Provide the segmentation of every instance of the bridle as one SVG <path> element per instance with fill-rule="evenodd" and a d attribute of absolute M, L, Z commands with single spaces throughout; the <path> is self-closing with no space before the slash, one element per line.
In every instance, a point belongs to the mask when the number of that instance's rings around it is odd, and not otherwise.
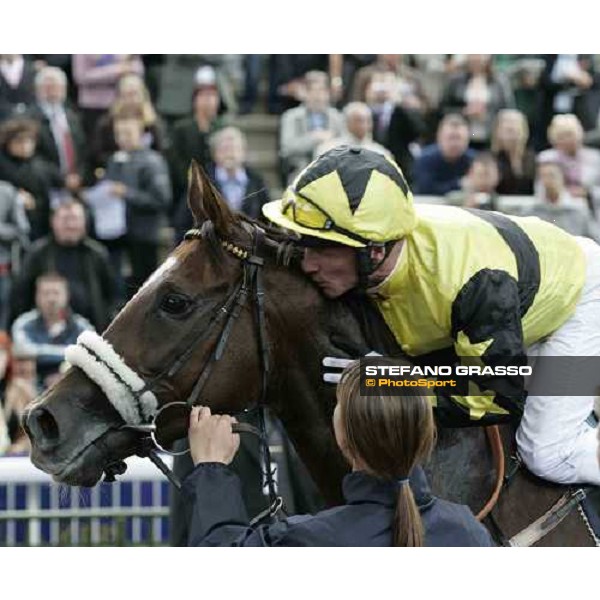
<path fill-rule="evenodd" d="M 228 241 L 221 240 L 222 248 L 242 263 L 242 275 L 222 305 L 212 315 L 208 324 L 199 337 L 194 329 L 184 340 L 183 350 L 175 355 L 175 359 L 157 375 L 147 380 L 128 367 L 123 360 L 103 338 L 96 338 L 95 343 L 91 343 L 90 337 L 80 336 L 77 345 L 67 352 L 67 357 L 71 363 L 81 368 L 104 389 L 95 369 L 89 367 L 90 361 L 118 383 L 135 406 L 135 411 L 128 420 L 121 405 L 117 407 L 125 422 L 122 428 L 143 434 L 137 454 L 150 459 L 179 491 L 183 488 L 181 481 L 159 456 L 155 435 L 157 418 L 167 409 L 175 405 L 184 405 L 189 408 L 198 405 L 214 366 L 223 356 L 235 324 L 250 297 L 253 303 L 258 340 L 261 381 L 259 400 L 252 409 L 256 409 L 258 417 L 258 427 L 245 423 L 233 423 L 233 432 L 238 433 L 251 433 L 259 438 L 266 485 L 269 497 L 269 507 L 253 520 L 257 521 L 267 516 L 274 517 L 282 508 L 282 499 L 277 494 L 271 466 L 271 458 L 267 435 L 265 414 L 267 386 L 270 373 L 270 366 L 265 313 L 263 275 L 264 258 L 258 254 L 264 245 L 265 234 L 258 226 L 251 224 L 252 249 L 248 250 Z M 158 409 L 154 391 L 162 379 L 174 377 L 187 363 L 199 343 L 211 337 L 215 332 L 219 332 L 216 343 L 204 364 L 190 394 L 185 402 L 171 402 Z M 105 481 L 114 481 L 115 476 L 123 473 L 125 466 L 121 461 L 109 464 L 105 469 Z M 203 229 L 191 229 L 184 236 L 185 240 L 203 239 Z M 85 352 L 85 360 L 79 357 Z M 106 394 L 114 405 L 111 395 Z"/>

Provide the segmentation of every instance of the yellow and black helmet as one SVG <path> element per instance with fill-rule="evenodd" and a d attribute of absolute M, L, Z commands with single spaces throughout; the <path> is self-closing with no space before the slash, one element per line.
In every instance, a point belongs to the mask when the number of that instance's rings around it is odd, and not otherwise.
<path fill-rule="evenodd" d="M 414 229 L 417 219 L 413 204 L 412 194 L 399 167 L 391 160 L 379 153 L 358 147 L 339 146 L 323 154 L 304 169 L 287 189 L 283 198 L 263 205 L 263 213 L 272 222 L 303 235 L 358 248 L 374 244 L 383 245 L 402 238 Z"/>

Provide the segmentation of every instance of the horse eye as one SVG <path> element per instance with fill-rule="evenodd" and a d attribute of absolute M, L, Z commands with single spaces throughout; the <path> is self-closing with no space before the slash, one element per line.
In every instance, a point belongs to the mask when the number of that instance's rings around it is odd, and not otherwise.
<path fill-rule="evenodd" d="M 160 305 L 161 310 L 171 315 L 180 315 L 186 312 L 191 303 L 189 299 L 179 294 L 174 293 L 170 293 L 163 298 Z"/>

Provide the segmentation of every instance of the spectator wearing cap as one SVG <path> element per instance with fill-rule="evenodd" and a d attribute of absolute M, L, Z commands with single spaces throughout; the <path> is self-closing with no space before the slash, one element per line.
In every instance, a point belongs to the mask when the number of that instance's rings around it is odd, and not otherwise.
<path fill-rule="evenodd" d="M 420 156 L 415 160 L 413 173 L 414 181 L 413 190 L 415 194 L 443 196 L 452 191 L 461 189 L 461 181 L 468 171 L 475 154 L 473 150 L 469 148 L 469 127 L 463 116 L 456 114 L 451 114 L 444 117 L 438 126 L 437 143 L 424 148 Z"/>
<path fill-rule="evenodd" d="M 16 255 L 20 255 L 21 251 L 28 246 L 29 225 L 22 202 L 16 188 L 8 183 L 0 180 L 0 331 L 5 331 L 8 326 L 10 315 L 10 301 L 13 271 L 13 262 Z"/>
<path fill-rule="evenodd" d="M 347 104 L 343 111 L 345 122 L 346 134 L 323 143 L 317 148 L 316 155 L 317 156 L 332 148 L 342 145 L 358 146 L 389 156 L 391 156 L 387 149 L 373 140 L 373 121 L 372 114 L 369 108 L 365 103 L 359 102 L 352 102 Z"/>
<path fill-rule="evenodd" d="M 307 73 L 304 79 L 304 100 L 301 106 L 286 111 L 281 117 L 280 142 L 280 157 L 284 163 L 283 168 L 284 175 L 290 180 L 301 170 L 310 163 L 317 148 L 321 144 L 344 134 L 345 130 L 342 115 L 330 105 L 330 94 L 328 77 L 326 73 L 317 71 L 312 71 Z"/>
<path fill-rule="evenodd" d="M 66 104 L 67 92 L 67 78 L 64 72 L 56 67 L 44 67 L 36 74 L 35 81 L 36 104 L 29 111 L 30 116 L 36 120 L 40 125 L 36 154 L 54 166 L 61 174 L 64 179 L 64 185 L 71 193 L 79 190 L 87 169 L 87 144 L 79 116 L 73 109 Z"/>
<path fill-rule="evenodd" d="M 532 209 L 532 214 L 556 225 L 573 235 L 589 237 L 600 243 L 600 228 L 591 214 L 588 206 L 584 199 L 576 197 L 571 194 L 567 185 L 563 167 L 559 162 L 553 161 L 548 156 L 544 157 L 538 157 L 537 171 L 536 196 L 541 202 Z"/>
<path fill-rule="evenodd" d="M 100 118 L 92 142 L 92 162 L 94 169 L 105 167 L 109 157 L 118 149 L 114 135 L 114 124 L 115 116 L 124 110 L 132 109 L 140 111 L 144 120 L 143 147 L 162 153 L 167 149 L 168 143 L 165 123 L 157 113 L 151 101 L 149 92 L 142 77 L 133 73 L 122 77 L 117 84 L 117 95 L 109 111 Z"/>
<path fill-rule="evenodd" d="M 98 119 L 108 110 L 115 100 L 118 81 L 125 75 L 134 73 L 139 75 L 143 74 L 143 64 L 139 55 L 123 54 L 74 54 L 72 60 L 72 68 L 74 80 L 78 88 L 78 105 L 82 112 L 84 130 L 88 139 L 92 139 Z"/>
<path fill-rule="evenodd" d="M 189 166 L 192 159 L 196 160 L 201 166 L 206 167 L 210 161 L 209 137 L 221 126 L 219 116 L 220 96 L 217 85 L 216 75 L 213 69 L 209 67 L 204 67 L 199 70 L 196 76 L 196 84 L 192 99 L 193 113 L 191 117 L 181 120 L 174 126 L 169 154 L 174 197 L 178 207 L 184 196 L 187 186 L 187 175 Z"/>
<path fill-rule="evenodd" d="M 210 144 L 212 160 L 207 167 L 207 173 L 231 209 L 242 213 L 253 219 L 259 219 L 262 215 L 261 209 L 264 204 L 270 200 L 269 191 L 263 178 L 259 173 L 246 164 L 247 150 L 247 142 L 245 137 L 239 129 L 234 127 L 227 127 L 216 132 L 211 136 Z M 185 232 L 193 226 L 192 216 L 186 204 L 181 202 L 176 218 L 176 222 L 178 239 L 182 239 Z"/>
<path fill-rule="evenodd" d="M 80 333 L 93 329 L 90 323 L 83 317 L 73 312 L 70 307 L 68 283 L 66 279 L 57 273 L 47 273 L 37 278 L 35 285 L 35 308 L 18 317 L 13 324 L 11 333 L 14 345 L 26 350 L 30 356 L 35 357 L 38 386 L 48 387 L 58 374 L 63 361 L 66 347 L 75 343 Z"/>
<path fill-rule="evenodd" d="M 23 55 L 17 54 L 2 54 L 0 57 L 0 122 L 5 119 L 25 111 L 34 101 L 34 70 L 33 65 L 26 61 Z"/>
<path fill-rule="evenodd" d="M 99 332 L 107 326 L 112 315 L 115 299 L 114 277 L 106 249 L 87 236 L 85 208 L 81 203 L 73 199 L 57 206 L 52 214 L 50 235 L 34 243 L 25 258 L 23 266 L 15 283 L 15 292 L 13 296 L 13 316 L 15 317 L 33 308 L 35 303 L 35 282 L 40 275 L 50 272 L 59 272 L 69 283 L 71 305 L 74 311 L 89 320 Z"/>
<path fill-rule="evenodd" d="M 57 168 L 40 157 L 36 155 L 39 126 L 37 122 L 24 116 L 4 121 L 0 127 L 0 179 L 8 182 L 18 189 L 26 210 L 31 230 L 31 239 L 35 240 L 47 234 L 49 229 L 50 194 L 52 189 L 62 187 L 63 180 Z"/>

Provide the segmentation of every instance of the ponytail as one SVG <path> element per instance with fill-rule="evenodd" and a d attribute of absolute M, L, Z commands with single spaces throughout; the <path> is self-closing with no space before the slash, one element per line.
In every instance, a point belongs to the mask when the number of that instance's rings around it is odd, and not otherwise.
<path fill-rule="evenodd" d="M 397 499 L 392 525 L 392 545 L 397 546 L 423 546 L 425 535 L 420 513 L 408 480 L 408 475 L 415 467 L 428 459 L 435 442 L 435 427 L 430 399 L 417 387 L 407 387 L 401 396 L 379 394 L 375 396 L 362 396 L 360 392 L 360 365 L 357 361 L 345 371 L 337 389 L 338 402 L 341 408 L 340 415 L 344 429 L 345 447 L 351 457 L 358 458 L 368 468 L 368 472 L 395 487 Z M 395 364 L 390 359 L 388 364 Z"/>
<path fill-rule="evenodd" d="M 422 520 L 411 488 L 406 479 L 399 487 L 393 525 L 393 545 L 397 547 L 420 547 L 424 545 L 424 533 Z"/>

